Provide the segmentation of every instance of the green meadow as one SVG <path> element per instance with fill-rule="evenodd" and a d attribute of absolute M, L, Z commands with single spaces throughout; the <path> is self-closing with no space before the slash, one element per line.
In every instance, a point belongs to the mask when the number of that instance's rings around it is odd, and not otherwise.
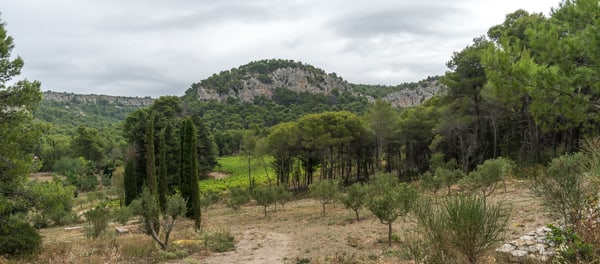
<path fill-rule="evenodd" d="M 221 192 L 233 187 L 247 188 L 249 185 L 249 171 L 248 156 L 228 156 L 226 157 L 221 157 L 217 159 L 219 164 L 214 170 L 214 172 L 225 174 L 226 178 L 218 179 L 211 178 L 200 180 L 200 188 L 201 192 L 212 191 L 217 192 Z M 275 173 L 271 167 L 272 157 L 253 157 L 250 161 L 250 175 L 258 185 L 267 184 L 276 182 Z"/>

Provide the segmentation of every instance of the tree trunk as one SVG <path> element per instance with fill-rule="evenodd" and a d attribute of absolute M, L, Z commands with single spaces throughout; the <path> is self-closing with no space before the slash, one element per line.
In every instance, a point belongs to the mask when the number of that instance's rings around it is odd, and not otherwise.
<path fill-rule="evenodd" d="M 391 245 L 392 226 L 392 224 L 391 220 L 388 224 L 388 244 L 391 248 L 392 243 Z"/>

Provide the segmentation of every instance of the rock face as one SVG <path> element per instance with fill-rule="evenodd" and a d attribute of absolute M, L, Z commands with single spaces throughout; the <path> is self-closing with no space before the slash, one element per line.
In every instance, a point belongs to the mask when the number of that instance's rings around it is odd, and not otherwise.
<path fill-rule="evenodd" d="M 272 98 L 275 89 L 283 88 L 298 93 L 322 94 L 329 95 L 336 92 L 340 94 L 345 93 L 366 98 L 371 102 L 375 100 L 372 96 L 362 93 L 355 89 L 353 84 L 349 83 L 334 73 L 326 73 L 322 70 L 299 62 L 284 60 L 264 60 L 250 63 L 228 71 L 224 71 L 192 85 L 186 92 L 186 96 L 191 96 L 196 100 L 204 101 L 213 100 L 221 102 L 225 101 L 229 98 L 235 98 L 245 102 L 251 102 L 258 97 Z M 436 79 L 428 79 L 405 89 L 395 89 L 400 90 L 386 95 L 383 100 L 391 103 L 395 107 L 409 107 L 419 105 L 429 98 L 438 93 L 443 85 Z M 377 89 L 378 86 L 371 86 L 371 89 Z"/>
<path fill-rule="evenodd" d="M 430 98 L 435 95 L 442 90 L 443 85 L 439 81 L 435 80 L 420 82 L 418 87 L 414 89 L 407 89 L 397 92 L 391 93 L 385 96 L 383 100 L 387 102 L 390 102 L 392 106 L 397 107 L 409 107 L 416 106 L 422 104 L 426 100 Z"/>
<path fill-rule="evenodd" d="M 247 102 L 252 101 L 255 97 L 264 96 L 268 98 L 272 97 L 274 88 L 286 88 L 295 92 L 321 93 L 328 94 L 335 90 L 339 92 L 349 92 L 354 95 L 359 95 L 352 90 L 350 85 L 342 79 L 332 74 L 320 74 L 308 71 L 301 68 L 286 67 L 277 69 L 267 75 L 259 75 L 248 73 L 241 78 L 240 84 L 224 93 L 220 93 L 215 89 L 205 87 L 201 84 L 196 90 L 197 99 L 202 101 L 211 100 L 224 101 L 229 97 L 235 97 Z M 266 81 L 264 76 L 268 78 Z"/>
<path fill-rule="evenodd" d="M 59 92 L 46 91 L 42 93 L 43 100 L 56 102 L 61 103 L 66 103 L 73 102 L 87 104 L 111 104 L 125 106 L 137 106 L 139 107 L 152 105 L 153 99 L 149 97 L 145 97 L 141 98 L 137 97 L 124 97 L 120 96 L 98 95 L 93 94 L 87 95 Z"/>

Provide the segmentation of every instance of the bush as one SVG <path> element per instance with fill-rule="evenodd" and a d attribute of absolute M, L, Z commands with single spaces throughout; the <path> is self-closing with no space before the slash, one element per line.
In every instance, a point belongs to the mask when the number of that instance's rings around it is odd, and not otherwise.
<path fill-rule="evenodd" d="M 217 232 L 206 234 L 204 237 L 205 245 L 210 251 L 219 252 L 225 252 L 235 250 L 234 236 L 228 231 L 217 231 Z"/>
<path fill-rule="evenodd" d="M 288 191 L 288 187 L 283 185 L 281 185 L 276 187 L 275 193 L 276 197 L 276 202 L 278 202 L 283 208 L 287 202 L 291 200 L 293 196 L 292 192 Z M 277 210 L 277 206 L 275 203 L 275 210 Z"/>
<path fill-rule="evenodd" d="M 34 209 L 32 216 L 32 220 L 38 228 L 46 227 L 49 224 L 65 224 L 69 222 L 69 219 L 72 213 L 71 211 L 73 204 L 73 194 L 75 190 L 73 186 L 64 187 L 62 184 L 53 182 L 30 182 L 27 187 L 31 192 L 34 199 Z"/>
<path fill-rule="evenodd" d="M 12 219 L 8 219 L 9 223 L 5 225 L 3 222 L 0 228 L 0 255 L 7 256 L 17 256 L 34 253 L 40 246 L 42 241 L 41 236 L 37 233 L 36 229 L 27 223 L 13 217 Z"/>
<path fill-rule="evenodd" d="M 593 263 L 594 257 L 594 247 L 592 244 L 586 243 L 577 235 L 571 227 L 561 228 L 551 224 L 547 226 L 551 229 L 551 233 L 548 237 L 548 241 L 554 243 L 558 249 L 557 252 L 558 253 L 557 260 L 560 263 Z"/>
<path fill-rule="evenodd" d="M 132 216 L 133 214 L 133 209 L 130 207 L 122 207 L 118 208 L 114 208 L 112 213 L 114 220 L 119 223 L 123 225 L 127 224 L 127 223 Z"/>
<path fill-rule="evenodd" d="M 553 214 L 560 217 L 567 225 L 574 226 L 583 218 L 587 208 L 593 208 L 597 199 L 597 186 L 587 173 L 585 164 L 586 158 L 581 152 L 574 154 L 567 154 L 554 159 L 550 163 L 546 171 L 545 176 L 532 182 L 531 189 L 537 196 L 541 198 L 544 206 Z"/>
<path fill-rule="evenodd" d="M 491 204 L 484 199 L 473 195 L 450 196 L 437 207 L 429 200 L 423 200 L 414 210 L 423 235 L 432 246 L 432 256 L 442 259 L 457 259 L 461 257 L 470 263 L 476 263 L 498 242 L 502 241 L 504 232 L 510 215 L 510 210 L 502 204 Z"/>
<path fill-rule="evenodd" d="M 110 219 L 110 213 L 108 209 L 103 207 L 97 207 L 88 211 L 84 214 L 89 224 L 91 224 L 86 232 L 86 235 L 95 238 L 99 237 L 102 233 L 104 233 L 107 227 L 108 227 L 108 223 Z"/>

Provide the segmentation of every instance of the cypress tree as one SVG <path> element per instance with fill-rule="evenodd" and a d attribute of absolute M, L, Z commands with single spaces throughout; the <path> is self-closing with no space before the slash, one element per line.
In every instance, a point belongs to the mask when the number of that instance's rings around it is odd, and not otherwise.
<path fill-rule="evenodd" d="M 146 185 L 152 193 L 156 193 L 157 189 L 156 168 L 155 162 L 154 133 L 154 123 L 155 115 L 156 114 L 152 113 L 147 123 L 145 134 L 146 156 Z"/>
<path fill-rule="evenodd" d="M 131 146 L 127 149 L 126 158 L 126 162 L 124 174 L 125 205 L 129 205 L 138 195 L 137 174 L 136 170 L 137 166 L 135 156 L 135 150 L 134 152 L 135 147 Z"/>
<path fill-rule="evenodd" d="M 167 156 L 165 133 L 166 135 L 166 129 L 163 128 L 159 135 L 159 156 L 158 179 L 158 200 L 160 205 L 161 211 L 167 210 L 166 209 L 167 182 L 167 161 L 166 154 Z"/>
<path fill-rule="evenodd" d="M 188 211 L 186 215 L 190 218 L 195 220 L 195 228 L 199 230 L 201 222 L 201 210 L 199 201 L 198 170 L 197 139 L 196 130 L 191 118 L 187 118 L 182 122 L 181 135 L 181 160 L 180 183 L 180 190 L 182 195 L 187 201 Z"/>

